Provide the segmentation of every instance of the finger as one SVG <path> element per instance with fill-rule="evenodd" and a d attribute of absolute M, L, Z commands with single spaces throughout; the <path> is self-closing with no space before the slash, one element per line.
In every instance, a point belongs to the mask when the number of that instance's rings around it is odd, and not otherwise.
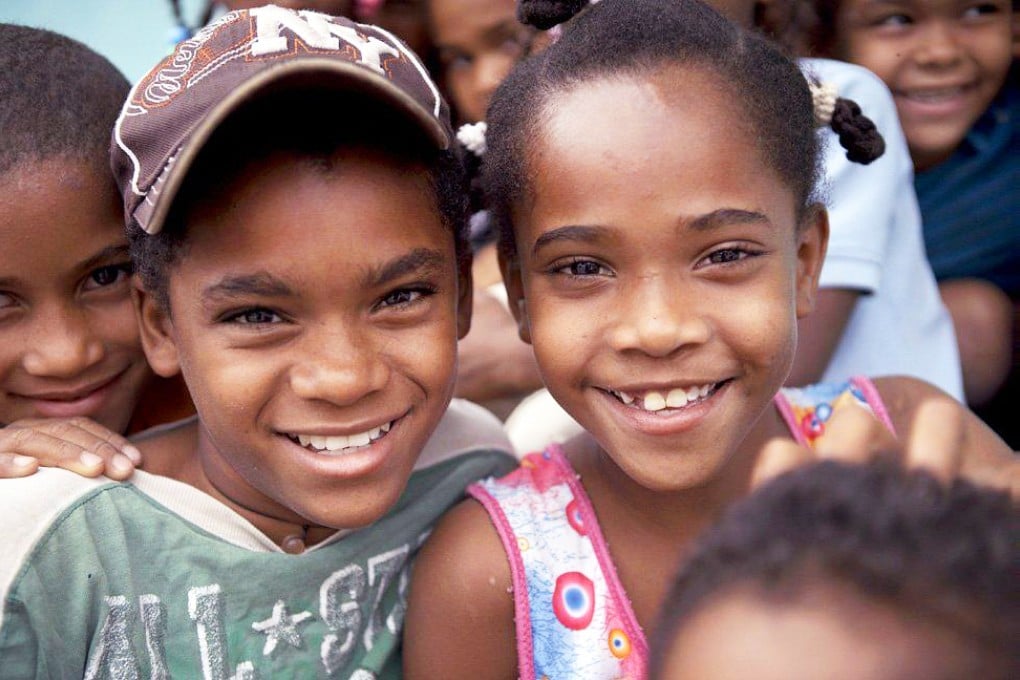
<path fill-rule="evenodd" d="M 0 478 L 12 478 L 28 476 L 35 473 L 39 467 L 36 459 L 31 457 L 7 453 L 0 453 Z"/>
<path fill-rule="evenodd" d="M 142 458 L 140 451 L 123 436 L 87 418 L 73 418 L 66 421 L 51 421 L 54 427 L 67 427 L 68 436 L 73 436 L 73 440 L 84 448 L 96 453 L 109 462 L 116 454 L 123 454 L 135 465 L 140 465 Z"/>
<path fill-rule="evenodd" d="M 947 483 L 960 474 L 963 457 L 965 430 L 963 413 L 959 405 L 945 398 L 932 398 L 920 404 L 915 412 L 906 446 L 906 465 L 927 470 L 942 481 Z"/>
<path fill-rule="evenodd" d="M 4 431 L 15 440 L 14 444 L 0 445 L 0 449 L 32 456 L 39 458 L 41 466 L 62 467 L 87 476 L 94 476 L 104 472 L 113 479 L 124 480 L 134 472 L 134 462 L 119 448 L 110 442 L 128 442 L 123 437 L 86 418 L 72 418 L 29 421 L 18 421 Z M 31 437 L 29 433 L 36 433 L 48 438 Z M 65 443 L 60 445 L 54 444 L 54 439 Z"/>
<path fill-rule="evenodd" d="M 753 489 L 788 471 L 805 464 L 816 460 L 814 453 L 808 448 L 786 438 L 774 438 L 765 444 L 760 452 L 752 474 L 751 487 Z"/>
<path fill-rule="evenodd" d="M 880 453 L 897 452 L 901 450 L 901 445 L 894 436 L 877 418 L 870 410 L 856 405 L 849 405 L 835 411 L 826 425 L 825 434 L 815 442 L 815 452 L 819 458 L 838 460 L 851 463 L 862 463 L 870 460 Z"/>
<path fill-rule="evenodd" d="M 36 459 L 39 465 L 51 467 L 61 467 L 84 476 L 93 477 L 102 473 L 107 461 L 95 453 L 87 450 L 69 439 L 54 436 L 46 431 L 30 428 L 8 429 L 0 430 L 0 453 L 18 454 Z"/>

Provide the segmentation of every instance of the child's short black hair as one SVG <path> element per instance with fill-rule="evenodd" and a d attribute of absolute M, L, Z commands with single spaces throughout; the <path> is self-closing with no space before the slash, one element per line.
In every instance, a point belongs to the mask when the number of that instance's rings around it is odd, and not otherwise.
<path fill-rule="evenodd" d="M 421 167 L 428 176 L 434 199 L 434 208 L 450 231 L 461 266 L 471 259 L 467 234 L 467 182 L 461 156 L 453 151 L 440 151 L 388 103 L 375 102 L 366 94 L 297 88 L 275 90 L 234 111 L 215 131 L 203 148 L 174 199 L 164 228 L 154 236 L 146 233 L 133 222 L 127 227 L 132 259 L 144 285 L 164 310 L 168 312 L 168 271 L 186 249 L 189 211 L 198 204 L 215 203 L 218 192 L 251 166 L 277 153 L 292 154 L 328 174 L 341 160 L 346 149 L 373 149 L 412 167 Z"/>
<path fill-rule="evenodd" d="M 683 624 L 716 596 L 745 585 L 771 600 L 795 602 L 814 586 L 837 582 L 867 600 L 903 612 L 953 635 L 972 653 L 983 678 L 1020 678 L 1020 510 L 1005 493 L 983 489 L 963 480 L 946 487 L 926 472 L 906 471 L 887 460 L 860 466 L 829 461 L 802 468 L 778 478 L 733 507 L 695 545 L 664 604 L 657 635 L 652 677 L 660 677 L 665 655 Z"/>
<path fill-rule="evenodd" d="M 105 168 L 113 125 L 129 90 L 129 83 L 113 64 L 82 43 L 51 31 L 10 24 L 0 24 L 0 173 L 6 173 L 20 163 L 59 157 L 94 162 Z"/>
<path fill-rule="evenodd" d="M 639 76 L 673 64 L 703 69 L 716 75 L 751 128 L 763 162 L 772 167 L 802 205 L 808 205 L 818 173 L 819 157 L 810 90 L 797 66 L 764 37 L 738 27 L 698 0 L 605 0 L 585 10 L 564 27 L 562 38 L 544 51 L 522 62 L 495 92 L 488 114 L 487 150 L 483 170 L 490 208 L 501 235 L 501 248 L 513 250 L 511 210 L 529 188 L 527 162 L 544 119 L 544 110 L 551 97 L 587 81 L 619 75 Z"/>

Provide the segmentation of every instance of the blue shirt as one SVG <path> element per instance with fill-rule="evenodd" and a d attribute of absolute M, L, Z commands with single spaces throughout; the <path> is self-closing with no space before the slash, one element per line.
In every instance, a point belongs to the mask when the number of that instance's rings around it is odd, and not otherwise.
<path fill-rule="evenodd" d="M 935 167 L 916 175 L 915 184 L 923 219 L 927 253 L 937 279 L 976 277 L 991 281 L 1003 289 L 1014 299 L 1020 298 L 1020 123 L 1020 91 L 1015 68 L 1002 90 L 950 158 Z"/>

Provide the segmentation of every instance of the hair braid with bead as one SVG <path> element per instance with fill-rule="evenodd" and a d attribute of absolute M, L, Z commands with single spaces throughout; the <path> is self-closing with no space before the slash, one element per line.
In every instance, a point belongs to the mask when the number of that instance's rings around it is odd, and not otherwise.
<path fill-rule="evenodd" d="M 867 164 L 879 158 L 884 152 L 884 141 L 873 122 L 862 113 L 860 108 L 854 101 L 838 97 L 833 101 L 834 111 L 831 115 L 824 116 L 826 123 L 838 137 L 841 145 L 847 152 L 848 159 L 856 163 Z M 544 29 L 564 23 L 598 0 L 518 0 L 518 17 L 522 22 Z"/>

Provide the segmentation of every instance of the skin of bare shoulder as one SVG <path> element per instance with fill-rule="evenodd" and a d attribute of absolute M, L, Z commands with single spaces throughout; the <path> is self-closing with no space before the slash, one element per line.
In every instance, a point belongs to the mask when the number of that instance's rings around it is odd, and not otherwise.
<path fill-rule="evenodd" d="M 146 463 L 145 471 L 193 484 L 194 479 L 189 472 L 197 463 L 193 454 L 198 435 L 198 418 L 192 417 L 169 424 L 147 430 L 132 437 L 131 441 L 141 450 Z"/>
<path fill-rule="evenodd" d="M 881 395 L 900 440 L 912 442 L 911 448 L 925 456 L 926 442 L 933 455 L 944 459 L 938 463 L 977 483 L 1008 490 L 1015 496 L 1020 492 L 1020 460 L 1002 439 L 971 411 L 935 386 L 913 377 L 895 376 L 874 379 L 873 382 Z M 933 405 L 940 407 L 945 415 L 942 419 L 918 418 L 919 410 Z M 919 423 L 930 429 L 923 432 L 914 430 Z M 947 456 L 953 459 L 949 464 L 943 463 Z"/>
<path fill-rule="evenodd" d="M 496 530 L 482 506 L 474 500 L 467 500 L 448 512 L 437 525 L 416 559 L 413 571 L 404 631 L 403 654 L 405 677 L 409 680 L 419 680 L 442 677 L 450 680 L 482 678 L 517 678 L 517 668 L 514 625 L 514 604 L 510 566 Z"/>

